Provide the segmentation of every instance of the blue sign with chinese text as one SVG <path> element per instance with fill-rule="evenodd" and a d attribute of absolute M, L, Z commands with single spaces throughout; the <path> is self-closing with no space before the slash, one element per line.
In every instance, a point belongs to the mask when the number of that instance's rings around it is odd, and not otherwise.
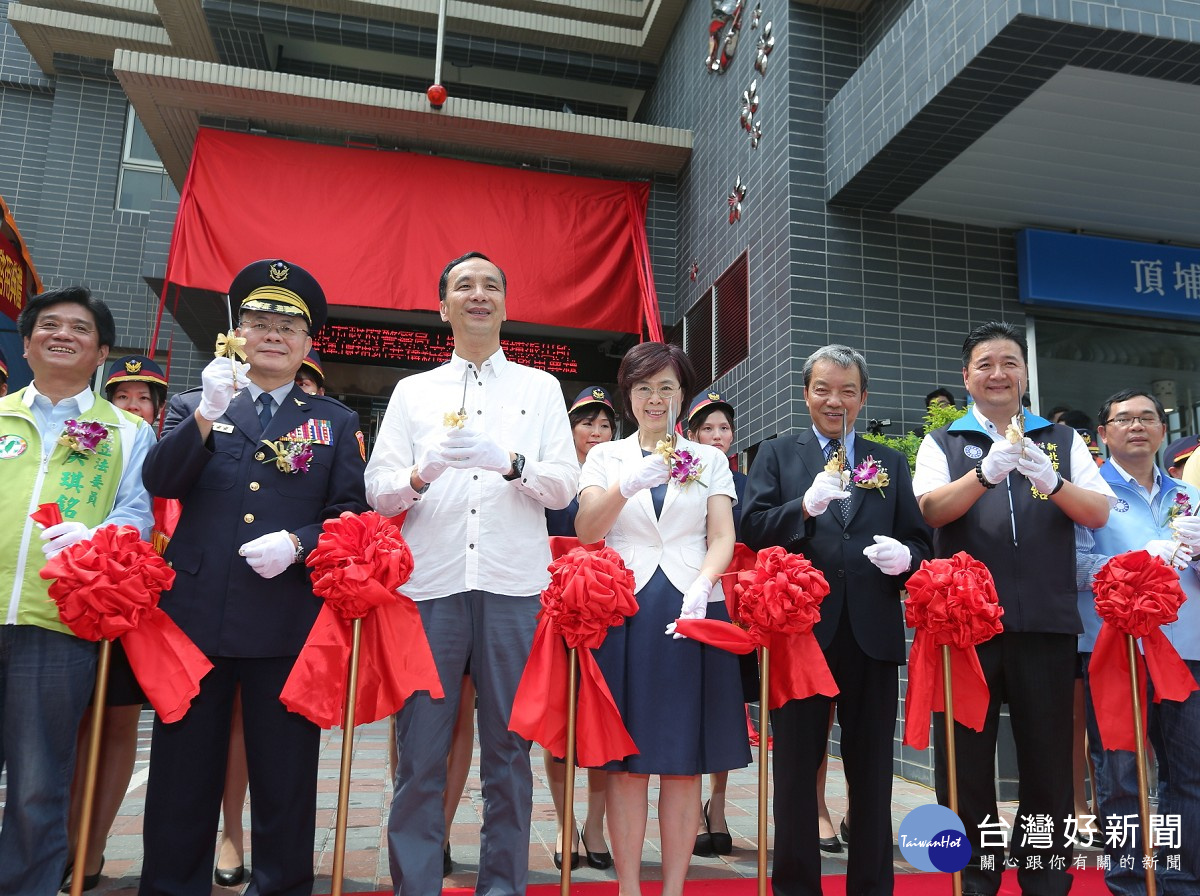
<path fill-rule="evenodd" d="M 1028 229 L 1017 233 L 1019 298 L 1023 304 L 1175 319 L 1200 321 L 1200 249 Z"/>

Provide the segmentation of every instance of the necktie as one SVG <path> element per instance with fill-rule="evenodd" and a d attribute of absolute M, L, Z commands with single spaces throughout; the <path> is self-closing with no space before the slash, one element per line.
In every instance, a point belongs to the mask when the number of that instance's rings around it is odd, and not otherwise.
<path fill-rule="evenodd" d="M 831 502 L 837 509 L 840 517 L 844 525 L 848 524 L 850 515 L 851 505 L 851 499 L 842 499 Z M 831 438 L 826 446 L 825 453 L 825 458 L 827 462 L 831 459 L 841 446 L 840 440 L 836 438 Z"/>
<path fill-rule="evenodd" d="M 261 427 L 264 432 L 273 415 L 274 401 L 271 395 L 264 391 L 257 400 L 260 409 L 258 414 Z"/>

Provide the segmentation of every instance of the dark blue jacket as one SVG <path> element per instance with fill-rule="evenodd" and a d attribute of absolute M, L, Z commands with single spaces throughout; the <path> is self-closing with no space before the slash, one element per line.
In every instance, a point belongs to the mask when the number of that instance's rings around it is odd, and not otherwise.
<path fill-rule="evenodd" d="M 171 400 L 161 440 L 151 449 L 143 468 L 143 482 L 153 495 L 182 500 L 182 515 L 164 556 L 177 573 L 174 585 L 161 599 L 161 606 L 206 655 L 230 657 L 275 657 L 298 655 L 322 604 L 313 594 L 307 567 L 296 563 L 271 580 L 259 576 L 238 553 L 240 545 L 265 534 L 285 529 L 297 535 L 307 552 L 315 548 L 324 521 L 346 511 L 366 511 L 364 479 L 365 460 L 357 414 L 333 398 L 309 395 L 294 387 L 263 433 L 248 389 L 238 393 L 207 439 L 202 442 L 194 414 L 202 393 L 197 388 Z M 309 421 L 327 424 L 326 444 L 313 444 L 314 455 L 308 472 L 285 473 L 276 468 L 262 439 L 276 440 Z"/>

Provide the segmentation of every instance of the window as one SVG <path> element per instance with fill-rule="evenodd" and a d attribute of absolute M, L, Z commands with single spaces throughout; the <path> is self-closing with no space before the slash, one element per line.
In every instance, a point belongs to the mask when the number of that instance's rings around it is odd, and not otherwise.
<path fill-rule="evenodd" d="M 715 314 L 716 320 L 715 353 L 716 366 L 713 379 L 724 375 L 740 362 L 748 358 L 749 332 L 749 295 L 748 252 L 744 252 L 718 279 L 714 287 L 716 302 Z"/>
<path fill-rule="evenodd" d="M 730 371 L 739 363 L 748 358 L 749 340 L 749 288 L 748 251 L 738 257 L 705 294 L 684 316 L 683 329 L 683 345 L 699 377 L 704 381 L 713 382 Z"/>
<path fill-rule="evenodd" d="M 161 199 L 178 199 L 178 195 L 157 154 L 145 129 L 133 108 L 128 106 L 117 195 L 117 208 L 124 211 L 149 213 L 151 201 Z"/>
<path fill-rule="evenodd" d="M 713 322 L 712 318 L 713 300 L 713 290 L 710 289 L 685 315 L 684 337 L 685 349 L 699 379 L 704 382 L 712 382 L 713 350 Z"/>

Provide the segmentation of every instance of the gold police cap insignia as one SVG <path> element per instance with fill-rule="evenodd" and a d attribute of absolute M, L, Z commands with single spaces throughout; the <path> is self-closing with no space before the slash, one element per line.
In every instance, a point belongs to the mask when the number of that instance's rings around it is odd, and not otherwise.
<path fill-rule="evenodd" d="M 277 282 L 285 282 L 290 272 L 289 268 L 281 261 L 277 261 L 270 266 L 269 271 L 269 275 L 272 281 Z"/>
<path fill-rule="evenodd" d="M 721 399 L 720 393 L 710 391 L 706 396 L 712 401 L 717 401 Z"/>
<path fill-rule="evenodd" d="M 598 400 L 602 400 L 606 397 L 604 391 L 604 390 L 597 388 L 592 390 L 592 397 Z"/>
<path fill-rule="evenodd" d="M 142 365 L 141 361 L 129 360 L 126 361 L 124 366 L 127 373 L 134 374 L 140 372 Z"/>

